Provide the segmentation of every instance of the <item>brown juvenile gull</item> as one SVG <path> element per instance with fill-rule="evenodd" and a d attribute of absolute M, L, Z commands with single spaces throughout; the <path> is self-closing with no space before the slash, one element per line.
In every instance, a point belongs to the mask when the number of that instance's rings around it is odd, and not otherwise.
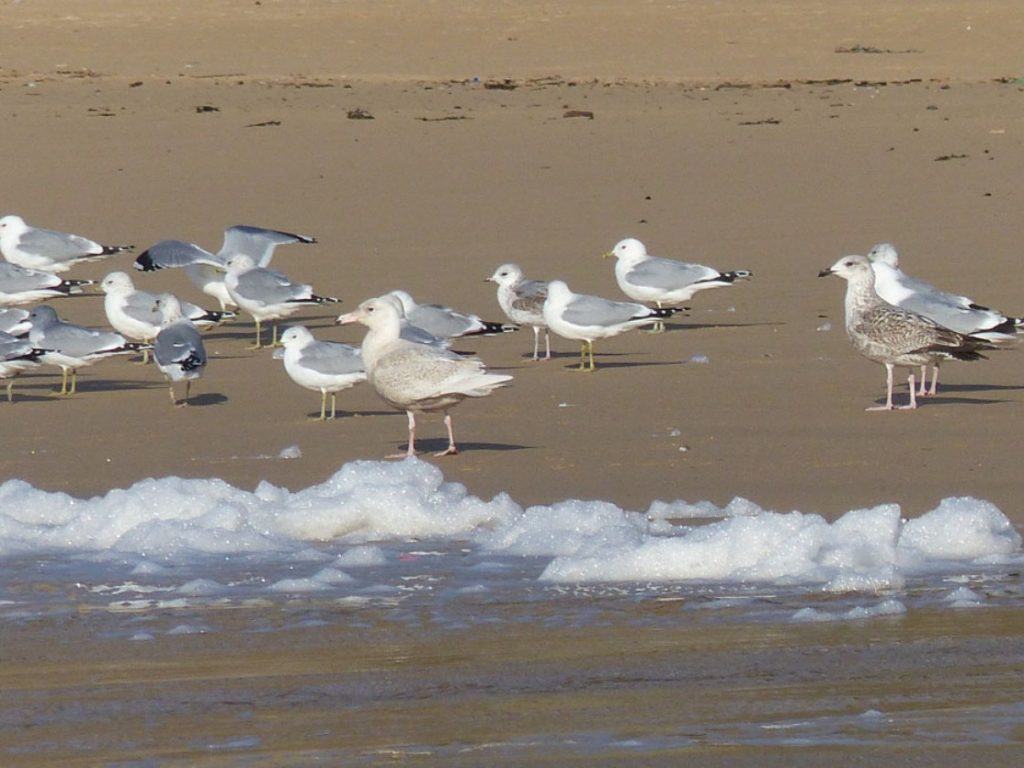
<path fill-rule="evenodd" d="M 544 329 L 546 354 L 544 360 L 551 360 L 550 341 L 550 333 L 543 315 L 543 306 L 547 296 L 547 281 L 527 280 L 520 266 L 513 263 L 507 263 L 498 267 L 487 281 L 497 283 L 497 300 L 502 310 L 513 323 L 532 327 L 534 334 L 533 361 L 539 361 L 539 337 L 541 329 Z"/>
<path fill-rule="evenodd" d="M 389 459 L 415 456 L 415 413 L 443 410 L 449 441 L 448 448 L 436 456 L 456 454 L 458 450 L 454 439 L 449 408 L 468 397 L 483 397 L 510 381 L 513 376 L 487 373 L 479 360 L 458 355 L 447 350 L 408 341 L 400 337 L 401 317 L 398 309 L 390 299 L 381 297 L 363 301 L 356 310 L 338 318 L 338 324 L 360 322 L 369 329 L 362 343 L 362 355 L 368 381 L 380 397 L 392 407 L 407 412 L 409 432 L 407 453 L 391 455 Z"/>
<path fill-rule="evenodd" d="M 875 277 L 869 261 L 865 256 L 854 255 L 841 258 L 831 267 L 819 272 L 819 278 L 835 274 L 848 282 L 845 301 L 845 322 L 847 333 L 854 346 L 862 355 L 885 366 L 887 373 L 887 396 L 885 405 L 870 407 L 866 410 L 893 410 L 893 368 L 898 365 L 911 368 L 908 379 L 910 395 L 909 404 L 898 409 L 912 409 L 917 408 L 913 368 L 935 363 L 939 359 L 975 360 L 985 357 L 978 351 L 992 349 L 993 345 L 986 340 L 944 328 L 925 316 L 890 305 L 879 297 L 874 288 Z"/>

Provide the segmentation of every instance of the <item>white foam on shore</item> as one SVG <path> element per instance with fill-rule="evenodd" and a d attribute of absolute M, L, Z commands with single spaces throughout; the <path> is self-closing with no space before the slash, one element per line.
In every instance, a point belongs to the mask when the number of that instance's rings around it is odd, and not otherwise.
<path fill-rule="evenodd" d="M 648 583 L 676 582 L 810 586 L 833 593 L 875 593 L 902 588 L 907 578 L 928 573 L 958 573 L 977 566 L 1022 563 L 1021 537 L 1006 516 L 987 501 L 951 497 L 920 518 L 904 521 L 896 504 L 851 511 L 832 523 L 817 514 L 771 512 L 739 497 L 722 509 L 707 502 L 656 502 L 644 513 L 626 511 L 608 502 L 572 500 L 524 509 L 504 493 L 488 501 L 471 496 L 461 484 L 446 482 L 436 466 L 415 459 L 398 462 L 359 461 L 347 464 L 325 483 L 294 492 L 265 483 L 249 493 L 219 480 L 151 479 L 88 500 L 42 491 L 15 479 L 0 485 L 0 561 L 27 556 L 56 556 L 63 562 L 101 563 L 112 559 L 128 566 L 135 582 L 159 578 L 172 569 L 181 595 L 216 595 L 232 590 L 203 565 L 242 556 L 256 563 L 288 563 L 290 571 L 263 577 L 266 592 L 310 593 L 359 583 L 361 572 L 395 565 L 394 546 L 413 541 L 442 542 L 438 553 L 421 547 L 403 553 L 403 561 L 439 560 L 446 546 L 467 548 L 485 561 L 475 567 L 496 571 L 487 559 L 521 558 L 539 562 L 539 582 L 553 584 Z M 469 581 L 451 586 L 458 590 L 480 586 Z M 362 585 L 365 595 L 376 585 Z M 960 594 L 954 604 L 969 602 Z"/>

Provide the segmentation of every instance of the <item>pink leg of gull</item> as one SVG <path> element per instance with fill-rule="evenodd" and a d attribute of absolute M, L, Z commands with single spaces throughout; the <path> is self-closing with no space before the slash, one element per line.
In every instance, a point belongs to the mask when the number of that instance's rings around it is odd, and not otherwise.
<path fill-rule="evenodd" d="M 413 411 L 407 411 L 408 424 L 409 430 L 408 445 L 406 453 L 396 453 L 387 455 L 385 458 L 393 459 L 398 458 L 408 458 L 416 455 L 415 446 L 415 417 Z"/>
<path fill-rule="evenodd" d="M 915 393 L 915 378 L 912 368 L 908 378 L 908 382 L 910 397 L 909 404 L 902 406 L 897 406 L 898 409 L 903 410 L 909 410 L 916 409 L 917 405 Z"/>
<path fill-rule="evenodd" d="M 444 421 L 449 439 L 449 444 L 447 450 L 434 454 L 437 456 L 455 455 L 459 452 L 455 444 L 452 426 L 452 420 L 450 415 L 446 410 L 444 417 Z"/>

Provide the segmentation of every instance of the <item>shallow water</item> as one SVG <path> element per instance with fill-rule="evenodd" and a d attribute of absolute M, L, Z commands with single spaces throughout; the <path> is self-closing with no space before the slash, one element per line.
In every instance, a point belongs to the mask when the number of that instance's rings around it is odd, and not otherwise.
<path fill-rule="evenodd" d="M 999 764 L 1024 742 L 1024 699 L 1018 691 L 1024 664 L 1024 586 L 1020 537 L 999 510 L 980 500 L 951 499 L 918 520 L 902 520 L 896 507 L 856 510 L 831 524 L 811 513 L 773 513 L 741 499 L 724 508 L 675 501 L 635 513 L 600 502 L 567 501 L 550 507 L 521 508 L 505 496 L 489 501 L 472 498 L 428 463 L 346 465 L 330 482 L 295 494 L 267 486 L 251 494 L 214 481 L 154 480 L 89 501 L 45 493 L 15 482 L 0 486 L 0 619 L 4 640 L 0 671 L 0 754 L 5 764 L 238 765 L 370 764 L 411 761 L 430 764 L 673 764 L 687 756 L 732 764 L 807 761 L 823 752 L 924 751 L 948 761 L 960 748 Z"/>

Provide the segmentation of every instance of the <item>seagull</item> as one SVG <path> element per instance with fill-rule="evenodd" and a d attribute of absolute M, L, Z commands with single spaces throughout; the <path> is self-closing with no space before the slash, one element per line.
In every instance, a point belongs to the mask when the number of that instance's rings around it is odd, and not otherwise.
<path fill-rule="evenodd" d="M 8 402 L 13 402 L 13 387 L 15 377 L 25 370 L 39 365 L 38 359 L 45 351 L 33 346 L 31 342 L 0 330 L 0 379 L 7 379 L 6 389 Z"/>
<path fill-rule="evenodd" d="M 41 304 L 31 311 L 30 318 L 33 326 L 27 339 L 35 347 L 46 351 L 39 359 L 45 363 L 58 366 L 62 369 L 61 395 L 70 395 L 76 393 L 77 369 L 94 363 L 109 356 L 134 353 L 141 350 L 142 345 L 127 341 L 121 334 L 90 329 L 60 320 L 54 308 Z M 68 388 L 68 376 L 71 372 L 71 384 Z"/>
<path fill-rule="evenodd" d="M 63 272 L 80 262 L 97 260 L 112 255 L 132 250 L 133 245 L 103 245 L 78 235 L 31 227 L 20 216 L 6 215 L 0 219 L 0 252 L 8 262 L 22 267 L 49 272 Z"/>
<path fill-rule="evenodd" d="M 875 275 L 875 290 L 882 299 L 897 307 L 923 315 L 940 325 L 962 334 L 983 338 L 997 345 L 1007 345 L 1018 341 L 1017 329 L 1024 320 L 1007 316 L 1002 313 L 980 305 L 968 298 L 942 291 L 923 281 L 908 275 L 899 268 L 899 257 L 896 248 L 891 243 L 881 243 L 874 246 L 867 255 Z M 926 366 L 922 367 L 919 396 L 936 395 L 940 363 L 937 359 L 933 365 L 931 387 L 927 387 Z"/>
<path fill-rule="evenodd" d="M 158 309 L 163 317 L 163 323 L 154 340 L 153 355 L 156 365 L 170 382 L 169 388 L 172 405 L 179 406 L 188 406 L 191 381 L 200 377 L 207 363 L 207 355 L 201 333 L 191 321 L 183 316 L 180 301 L 170 293 L 159 296 Z M 182 380 L 186 382 L 184 399 L 180 402 L 175 398 L 174 383 Z"/>
<path fill-rule="evenodd" d="M 550 333 L 543 315 L 543 307 L 547 294 L 547 281 L 527 280 L 520 266 L 512 262 L 499 266 L 487 281 L 497 283 L 497 300 L 502 310 L 511 321 L 518 325 L 528 325 L 533 329 L 534 338 L 533 361 L 539 361 L 539 341 L 540 331 L 544 329 L 546 354 L 544 360 L 551 360 L 550 341 Z"/>
<path fill-rule="evenodd" d="M 468 397 L 483 397 L 512 380 L 510 375 L 487 373 L 481 360 L 461 356 L 449 351 L 400 339 L 400 315 L 393 303 L 382 297 L 363 301 L 356 310 L 338 318 L 341 324 L 359 322 L 369 329 L 362 343 L 362 355 L 369 382 L 380 397 L 392 407 L 407 412 L 409 432 L 407 452 L 389 458 L 411 457 L 415 455 L 415 414 L 439 410 L 443 412 L 449 443 L 446 450 L 435 455 L 440 456 L 457 454 L 449 409 Z"/>
<path fill-rule="evenodd" d="M 450 339 L 474 335 L 489 335 L 517 330 L 517 326 L 481 320 L 477 315 L 463 313 L 445 306 L 434 304 L 418 304 L 409 293 L 403 290 L 395 290 L 387 294 L 400 302 L 406 317 L 411 324 L 423 329 L 438 338 Z"/>
<path fill-rule="evenodd" d="M 229 259 L 224 282 L 234 303 L 254 318 L 256 329 L 255 349 L 262 348 L 261 321 L 277 320 L 290 316 L 305 304 L 340 303 L 340 299 L 313 294 L 311 285 L 293 283 L 285 275 L 257 265 L 251 256 L 239 254 Z M 277 346 L 277 323 L 273 324 L 272 346 Z"/>
<path fill-rule="evenodd" d="M 120 271 L 107 274 L 99 285 L 105 294 L 104 309 L 109 323 L 117 331 L 129 339 L 148 343 L 153 341 L 164 320 L 159 303 L 160 296 L 136 289 L 130 275 Z M 226 318 L 235 317 L 235 312 L 207 310 L 194 304 L 179 301 L 182 315 L 200 328 L 208 328 L 218 324 Z M 149 348 L 144 348 L 142 363 L 148 362 Z"/>
<path fill-rule="evenodd" d="M 941 358 L 971 361 L 984 358 L 980 351 L 995 348 L 988 340 L 946 329 L 923 315 L 895 307 L 880 298 L 874 288 L 875 278 L 870 262 L 865 256 L 853 255 L 841 258 L 831 267 L 819 272 L 819 277 L 836 275 L 846 280 L 845 319 L 847 333 L 854 346 L 862 355 L 885 366 L 887 374 L 886 405 L 870 407 L 866 410 L 893 410 L 893 370 L 896 365 L 911 368 L 908 380 L 910 393 L 909 404 L 897 409 L 912 409 L 917 408 L 913 367 L 933 364 Z"/>
<path fill-rule="evenodd" d="M 0 308 L 0 331 L 16 337 L 20 337 L 26 335 L 31 329 L 31 322 L 28 320 L 30 312 L 23 308 Z"/>
<path fill-rule="evenodd" d="M 224 284 L 224 274 L 228 260 L 234 255 L 243 254 L 250 256 L 259 267 L 267 267 L 272 259 L 275 249 L 278 245 L 294 243 L 315 244 L 317 240 L 310 236 L 244 225 L 235 225 L 225 229 L 223 244 L 219 252 L 214 254 L 194 244 L 178 240 L 166 240 L 158 242 L 139 255 L 135 262 L 135 268 L 144 271 L 183 267 L 190 280 L 204 293 L 218 300 L 222 311 L 235 304 Z"/>
<path fill-rule="evenodd" d="M 46 299 L 82 293 L 84 286 L 94 285 L 94 280 L 65 280 L 50 272 L 24 268 L 4 261 L 0 263 L 0 306 L 7 306 L 34 303 Z"/>
<path fill-rule="evenodd" d="M 642 302 L 654 302 L 657 307 L 670 306 L 680 306 L 701 290 L 732 285 L 736 280 L 752 278 L 752 273 L 748 270 L 720 271 L 711 267 L 650 256 L 642 242 L 634 238 L 627 238 L 618 242 L 604 257 L 616 256 L 615 275 L 620 289 L 632 300 Z M 664 323 L 655 323 L 655 331 L 664 331 Z"/>
<path fill-rule="evenodd" d="M 562 337 L 582 341 L 579 370 L 595 371 L 592 346 L 594 340 L 612 337 L 634 328 L 651 324 L 669 317 L 680 310 L 675 307 L 651 308 L 639 303 L 613 301 L 602 297 L 573 293 L 564 281 L 555 280 L 548 283 L 548 294 L 543 306 L 543 316 L 549 328 Z M 589 367 L 584 366 L 589 352 Z"/>
<path fill-rule="evenodd" d="M 328 394 L 331 401 L 330 420 L 336 417 L 336 393 L 366 380 L 367 376 L 364 368 L 360 349 L 340 342 L 318 341 L 305 326 L 292 326 L 285 330 L 281 336 L 282 349 L 275 353 L 275 357 L 282 357 L 286 372 L 296 384 L 321 393 L 321 404 L 320 421 L 327 420 L 326 406 Z"/>

